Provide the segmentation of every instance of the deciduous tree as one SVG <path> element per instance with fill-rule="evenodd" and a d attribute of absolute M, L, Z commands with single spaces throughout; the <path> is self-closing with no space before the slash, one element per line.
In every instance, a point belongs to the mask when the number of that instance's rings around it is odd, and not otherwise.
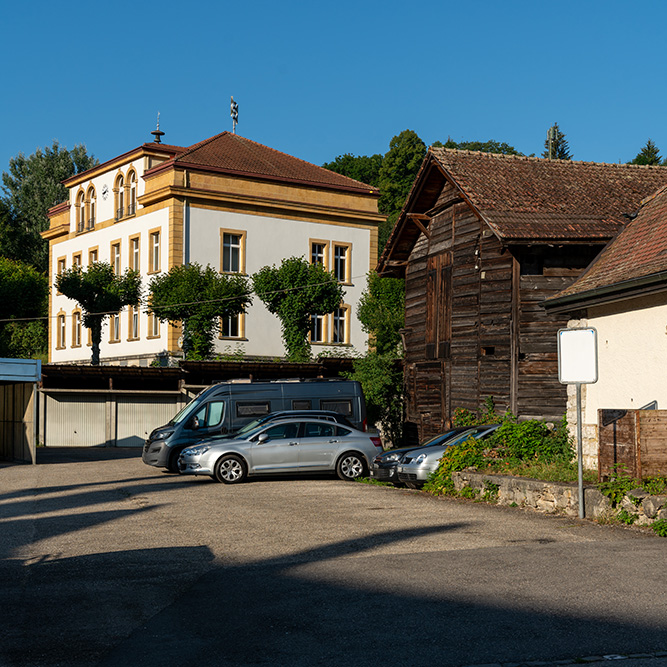
<path fill-rule="evenodd" d="M 46 146 L 43 150 L 39 148 L 27 158 L 23 153 L 9 160 L 9 171 L 2 174 L 4 195 L 2 199 L 6 208 L 6 215 L 0 215 L 0 255 L 24 261 L 44 272 L 48 271 L 48 242 L 41 238 L 40 232 L 48 228 L 47 210 L 54 205 L 67 200 L 68 192 L 62 181 L 99 163 L 94 157 L 88 155 L 84 145 L 77 145 L 69 151 L 55 140 L 52 146 Z"/>
<path fill-rule="evenodd" d="M 334 161 L 321 165 L 325 168 L 340 174 L 350 177 L 363 183 L 377 187 L 379 182 L 379 177 L 383 156 L 379 154 L 375 154 L 371 156 L 355 156 L 352 154 L 348 153 L 346 154 L 337 156 Z"/>
<path fill-rule="evenodd" d="M 138 272 L 129 269 L 122 275 L 116 275 L 112 266 L 105 262 L 97 262 L 84 269 L 76 265 L 64 271 L 56 277 L 55 286 L 61 293 L 79 303 L 82 310 L 83 325 L 91 330 L 92 350 L 91 365 L 100 365 L 100 346 L 103 322 L 107 318 L 118 313 L 124 306 L 138 306 L 141 298 L 141 278 Z"/>
<path fill-rule="evenodd" d="M 319 264 L 309 264 L 304 258 L 292 257 L 283 260 L 279 266 L 265 266 L 252 276 L 254 291 L 270 312 L 278 316 L 281 322 L 283 340 L 285 345 L 288 360 L 302 362 L 310 359 L 310 348 L 308 337 L 311 325 L 311 316 L 331 314 L 342 302 L 345 293 L 332 274 Z"/>
<path fill-rule="evenodd" d="M 156 276 L 152 279 L 149 289 L 149 311 L 163 321 L 168 321 L 173 324 L 183 323 L 184 351 L 187 360 L 204 360 L 212 357 L 214 336 L 219 328 L 220 318 L 225 318 L 245 312 L 251 301 L 248 279 L 240 275 L 220 274 L 209 265 L 205 268 L 195 262 L 185 265 L 174 267 L 167 273 Z"/>
<path fill-rule="evenodd" d="M 0 257 L 0 341 L 0 356 L 11 357 L 28 357 L 45 354 L 47 346 L 48 334 L 46 319 L 48 304 L 48 279 L 33 267 L 22 262 Z M 27 322 L 26 318 L 36 318 Z"/>

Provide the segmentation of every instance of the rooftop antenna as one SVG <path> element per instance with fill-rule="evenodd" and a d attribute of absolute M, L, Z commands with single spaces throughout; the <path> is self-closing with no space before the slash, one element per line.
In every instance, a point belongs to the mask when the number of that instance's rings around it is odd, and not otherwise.
<path fill-rule="evenodd" d="M 236 132 L 236 126 L 238 122 L 238 103 L 234 101 L 233 95 L 231 98 L 231 112 L 230 114 L 232 118 L 233 124 L 233 134 L 237 133 Z"/>
<path fill-rule="evenodd" d="M 161 142 L 161 138 L 165 133 L 162 131 L 160 131 L 160 125 L 159 120 L 160 116 L 160 112 L 158 110 L 157 117 L 157 129 L 151 132 L 151 133 L 154 137 L 154 142 L 160 144 Z"/>

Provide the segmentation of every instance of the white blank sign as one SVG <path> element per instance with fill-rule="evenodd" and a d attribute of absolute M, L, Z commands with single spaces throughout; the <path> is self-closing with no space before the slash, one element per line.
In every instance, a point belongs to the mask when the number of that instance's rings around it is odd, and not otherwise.
<path fill-rule="evenodd" d="M 598 379 L 597 350 L 597 331 L 591 327 L 583 329 L 562 329 L 558 331 L 558 346 L 559 380 L 563 384 L 588 383 L 595 383 Z"/>

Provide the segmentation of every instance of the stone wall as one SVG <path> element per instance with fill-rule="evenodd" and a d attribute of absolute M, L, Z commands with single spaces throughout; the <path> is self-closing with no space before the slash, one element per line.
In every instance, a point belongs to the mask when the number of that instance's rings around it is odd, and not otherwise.
<path fill-rule="evenodd" d="M 462 471 L 451 474 L 457 493 L 467 488 L 472 489 L 478 497 L 504 505 L 514 505 L 531 508 L 545 512 L 559 512 L 569 516 L 579 516 L 578 487 L 576 483 L 565 483 L 547 482 L 524 478 L 489 474 L 470 471 Z M 622 510 L 635 517 L 634 525 L 649 525 L 658 519 L 667 520 L 667 496 L 653 496 L 640 489 L 631 490 L 616 508 L 612 508 L 610 500 L 595 487 L 589 486 L 584 488 L 584 508 L 586 518 L 611 518 Z"/>

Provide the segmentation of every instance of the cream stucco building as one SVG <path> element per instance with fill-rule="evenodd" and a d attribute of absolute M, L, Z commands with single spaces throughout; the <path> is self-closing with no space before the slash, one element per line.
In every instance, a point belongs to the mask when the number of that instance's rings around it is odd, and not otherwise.
<path fill-rule="evenodd" d="M 84 268 L 94 261 L 109 261 L 118 273 L 130 268 L 140 271 L 145 295 L 151 277 L 179 265 L 194 262 L 228 273 L 251 275 L 265 265 L 279 264 L 284 257 L 299 256 L 324 264 L 344 286 L 345 300 L 334 313 L 314 321 L 311 335 L 314 353 L 324 350 L 365 350 L 367 338 L 355 316 L 356 306 L 377 256 L 378 190 L 226 131 L 187 148 L 152 141 L 67 180 L 69 200 L 50 209 L 50 228 L 42 234 L 50 243 L 50 278 L 52 286 L 57 273 L 76 264 Z M 159 355 L 179 355 L 180 330 L 149 316 L 143 307 L 125 310 L 105 321 L 101 345 L 101 363 L 146 364 Z M 283 357 L 280 323 L 255 296 L 247 313 L 222 323 L 215 350 L 220 353 L 242 352 L 251 357 Z M 49 362 L 59 363 L 88 363 L 91 356 L 88 333 L 82 326 L 79 305 L 53 289 L 50 298 Z"/>

